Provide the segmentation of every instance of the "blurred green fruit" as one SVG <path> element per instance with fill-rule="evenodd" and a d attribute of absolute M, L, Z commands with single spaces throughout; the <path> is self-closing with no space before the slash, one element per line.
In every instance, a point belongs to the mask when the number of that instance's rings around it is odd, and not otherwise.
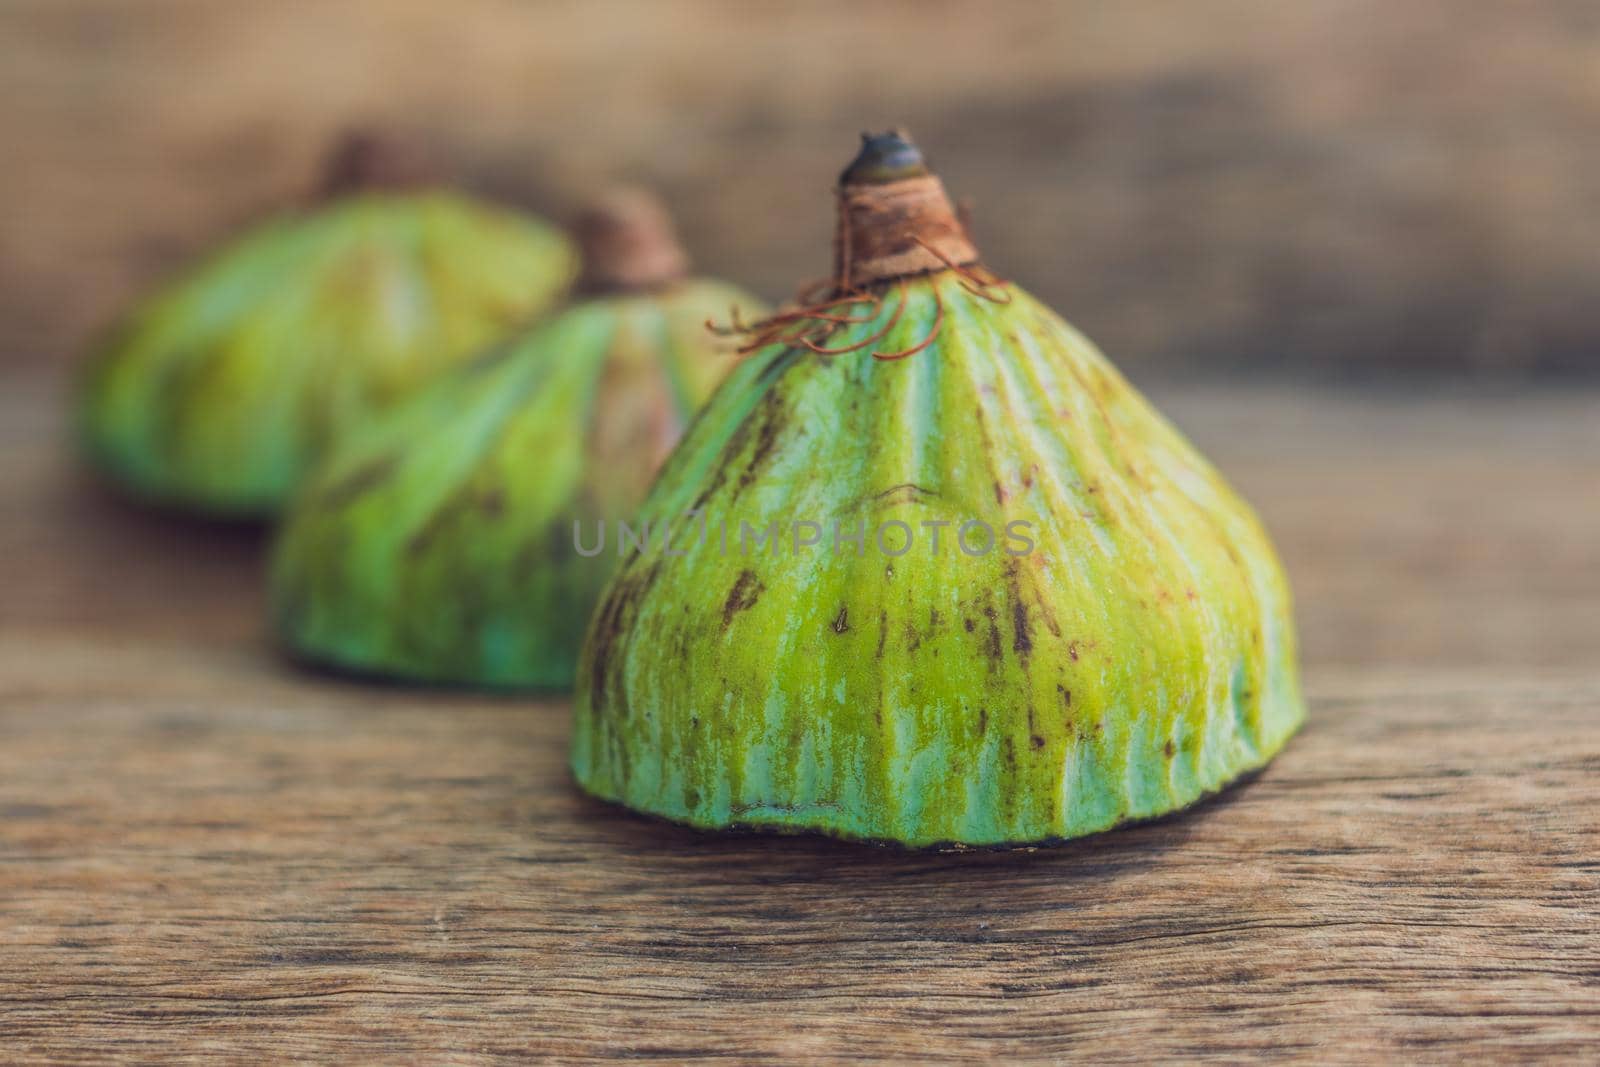
<path fill-rule="evenodd" d="M 387 155 L 355 144 L 336 155 L 326 203 L 258 225 L 145 302 L 117 326 L 92 360 L 79 398 L 81 434 L 97 467 L 137 496 L 206 514 L 257 517 L 276 513 L 310 464 L 338 435 L 409 394 L 554 304 L 571 282 L 576 262 L 570 243 L 556 230 L 530 217 L 403 180 Z"/>
<path fill-rule="evenodd" d="M 366 672 L 425 681 L 525 687 L 568 687 L 585 621 L 618 556 L 613 544 L 591 556 L 578 552 L 573 523 L 580 522 L 591 547 L 599 525 L 631 520 L 653 477 L 694 413 L 736 359 L 731 346 L 708 332 L 706 320 L 727 317 L 732 306 L 759 315 L 761 302 L 725 282 L 684 278 L 685 260 L 658 205 L 635 194 L 616 194 L 588 216 L 579 233 L 586 257 L 585 299 L 438 384 L 341 446 L 317 470 L 286 515 L 274 553 L 271 580 L 276 626 L 287 645 L 306 659 Z"/>

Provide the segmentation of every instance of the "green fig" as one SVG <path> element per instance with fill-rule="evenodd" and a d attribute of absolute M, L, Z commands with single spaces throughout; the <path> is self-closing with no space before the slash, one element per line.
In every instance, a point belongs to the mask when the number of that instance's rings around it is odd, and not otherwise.
<path fill-rule="evenodd" d="M 939 181 L 903 136 L 870 137 L 840 183 L 835 285 L 830 296 L 757 325 L 746 361 L 714 396 L 657 479 L 639 518 L 652 538 L 626 555 L 592 617 L 579 665 L 570 763 L 579 786 L 593 795 L 694 827 L 805 831 L 919 847 L 1025 845 L 1067 839 L 1181 809 L 1269 761 L 1303 720 L 1289 588 L 1258 519 L 1189 443 L 1080 334 L 1026 292 L 984 270 Z"/>
<path fill-rule="evenodd" d="M 433 387 L 340 446 L 312 475 L 286 515 L 274 551 L 270 587 L 276 626 L 288 648 L 310 660 L 359 671 L 423 681 L 506 687 L 565 688 L 571 684 L 583 624 L 616 561 L 611 553 L 575 551 L 575 523 L 593 529 L 611 519 L 629 520 L 692 415 L 736 360 L 731 346 L 710 334 L 704 323 L 735 308 L 759 315 L 760 302 L 726 282 L 685 277 L 686 260 L 659 203 L 636 192 L 616 192 L 587 214 L 577 230 L 585 262 L 584 299 Z"/>
<path fill-rule="evenodd" d="M 106 474 L 136 495 L 178 507 L 222 516 L 263 517 L 276 513 L 313 460 L 346 428 L 391 405 L 560 299 L 575 273 L 575 256 L 565 236 L 540 221 L 429 186 L 420 168 L 391 142 L 358 136 L 343 143 L 333 156 L 321 204 L 262 223 L 197 266 L 119 323 L 92 361 L 81 390 L 79 419 L 88 454 Z"/>

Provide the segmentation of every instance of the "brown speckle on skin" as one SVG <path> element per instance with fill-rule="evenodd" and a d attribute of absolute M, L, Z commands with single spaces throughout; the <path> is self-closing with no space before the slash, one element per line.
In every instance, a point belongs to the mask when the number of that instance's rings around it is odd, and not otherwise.
<path fill-rule="evenodd" d="M 385 482 L 399 465 L 399 456 L 390 454 L 378 458 L 361 466 L 317 495 L 315 505 L 330 510 L 339 508 Z"/>
<path fill-rule="evenodd" d="M 788 418 L 777 390 L 769 389 L 763 397 L 763 406 L 759 424 L 756 428 L 756 441 L 749 460 L 739 478 L 738 489 L 742 491 L 755 481 L 761 467 L 774 450 L 779 436 Z"/>
<path fill-rule="evenodd" d="M 619 577 L 597 611 L 591 632 L 592 654 L 592 682 L 591 709 L 597 712 L 606 702 L 607 681 L 617 650 L 616 646 L 630 621 L 636 604 L 652 586 L 659 572 L 658 561 L 641 573 L 630 572 Z M 625 715 L 625 706 L 620 710 Z"/>
<path fill-rule="evenodd" d="M 924 497 L 935 497 L 939 495 L 936 491 L 927 489 L 914 483 L 907 483 L 899 484 L 870 496 L 870 500 L 876 502 L 901 503 L 914 503 Z M 891 501 L 891 497 L 898 498 Z"/>
<path fill-rule="evenodd" d="M 913 624 L 908 620 L 905 624 L 905 631 L 907 651 L 913 653 L 920 647 L 921 641 L 921 636 L 918 632 Z"/>
<path fill-rule="evenodd" d="M 436 542 L 442 533 L 463 514 L 475 505 L 473 494 L 464 488 L 456 491 L 437 507 L 422 525 L 406 542 L 405 549 L 408 556 L 415 557 L 425 554 Z"/>
<path fill-rule="evenodd" d="M 1054 638 L 1061 638 L 1062 632 L 1059 623 L 1047 602 L 1040 600 L 1036 605 L 1044 619 L 1046 627 Z"/>
<path fill-rule="evenodd" d="M 724 603 L 722 621 L 723 628 L 727 628 L 736 614 L 755 605 L 765 588 L 753 571 L 746 569 L 739 574 Z"/>
<path fill-rule="evenodd" d="M 591 712 L 597 712 L 603 704 L 606 692 L 606 674 L 613 642 L 618 634 L 618 598 L 613 594 L 602 602 L 597 612 L 593 632 L 593 650 L 591 654 L 591 698 L 589 705 Z"/>
<path fill-rule="evenodd" d="M 1072 702 L 1072 695 L 1070 689 L 1058 684 L 1057 689 L 1062 699 L 1064 708 L 1070 709 Z"/>
<path fill-rule="evenodd" d="M 1164 753 L 1167 759 L 1173 759 L 1176 750 L 1173 741 L 1169 739 L 1165 742 L 1164 749 Z"/>
<path fill-rule="evenodd" d="M 726 481 L 728 471 L 732 468 L 737 457 L 748 441 L 756 421 L 770 414 L 765 408 L 753 412 L 739 423 L 724 445 L 717 463 L 712 467 L 713 475 L 691 506 L 691 510 L 702 509 L 712 495 L 719 491 Z M 762 372 L 763 376 L 773 373 L 775 367 L 784 360 L 787 350 L 780 350 L 774 354 Z M 747 467 L 745 473 L 753 478 L 752 470 Z M 745 485 L 742 477 L 738 488 L 742 490 Z"/>
<path fill-rule="evenodd" d="M 1013 600 L 1013 626 L 1014 630 L 1013 645 L 1013 651 L 1024 657 L 1033 649 L 1027 612 L 1022 601 L 1019 597 Z"/>
<path fill-rule="evenodd" d="M 996 619 L 996 614 L 993 606 L 985 606 L 983 613 L 988 621 L 988 631 L 986 645 L 986 652 L 991 661 L 998 662 L 1002 656 L 1002 642 Z"/>

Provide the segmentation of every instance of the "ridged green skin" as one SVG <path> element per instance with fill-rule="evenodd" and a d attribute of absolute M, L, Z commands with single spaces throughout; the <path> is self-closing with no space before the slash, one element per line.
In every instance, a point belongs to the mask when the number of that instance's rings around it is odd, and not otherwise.
<path fill-rule="evenodd" d="M 311 213 L 268 222 L 229 245 L 150 300 L 119 325 L 93 360 L 80 397 L 81 435 L 98 466 L 138 496 L 210 514 L 257 517 L 276 513 L 312 460 L 345 428 L 390 405 L 555 303 L 575 274 L 575 254 L 565 236 L 537 220 L 439 191 L 356 195 Z"/>
<path fill-rule="evenodd" d="M 657 294 L 602 297 L 580 303 L 432 388 L 336 449 L 288 511 L 275 547 L 270 586 L 278 631 L 290 648 L 310 659 L 357 670 L 426 681 L 514 687 L 570 687 L 584 622 L 616 562 L 614 552 L 585 557 L 574 548 L 572 523 L 584 522 L 584 545 L 593 546 L 597 521 L 632 518 L 657 470 L 691 418 L 736 360 L 729 345 L 710 336 L 707 317 L 726 318 L 732 305 L 759 315 L 760 302 L 724 283 L 694 280 Z"/>
<path fill-rule="evenodd" d="M 571 765 L 582 788 L 600 797 L 693 826 L 809 831 L 918 846 L 1023 844 L 1070 838 L 1182 808 L 1268 761 L 1303 720 L 1289 591 L 1272 547 L 1253 514 L 1205 460 L 1074 329 L 1014 285 L 1004 306 L 968 294 L 948 271 L 910 281 L 905 314 L 876 348 L 886 352 L 913 346 L 934 328 L 936 289 L 947 313 L 935 343 L 900 362 L 875 361 L 867 351 L 828 357 L 793 348 L 758 352 L 716 393 L 654 485 L 642 517 L 679 528 L 670 557 L 658 539 L 623 562 L 595 613 L 580 662 Z M 740 556 L 739 523 L 763 530 L 771 521 L 823 523 L 822 545 Z M 976 518 L 1001 531 L 1010 520 L 1031 521 L 1034 552 L 1011 539 L 983 557 L 951 549 L 956 526 Z M 898 559 L 878 551 L 870 530 L 891 518 L 910 524 L 918 542 Z M 839 348 L 875 333 L 896 302 L 892 290 L 875 322 L 843 326 L 825 342 Z M 864 518 L 869 532 L 863 557 L 846 541 L 834 553 L 834 519 L 849 533 Z M 711 530 L 701 548 L 685 512 L 702 508 Z M 937 554 L 921 522 L 950 520 Z M 716 530 L 725 520 L 731 533 L 724 559 Z M 886 544 L 899 550 L 904 534 L 892 528 Z"/>

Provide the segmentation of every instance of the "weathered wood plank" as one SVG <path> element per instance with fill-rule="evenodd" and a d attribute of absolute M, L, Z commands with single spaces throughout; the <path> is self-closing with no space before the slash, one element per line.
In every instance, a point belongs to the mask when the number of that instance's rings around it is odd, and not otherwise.
<path fill-rule="evenodd" d="M 303 192 L 329 135 L 350 121 L 385 120 L 432 137 L 470 185 L 560 214 L 598 182 L 623 174 L 656 181 L 680 210 L 691 246 L 707 267 L 780 298 L 828 267 L 830 184 L 860 127 L 906 123 L 919 135 L 957 194 L 973 198 L 977 237 L 992 265 L 1050 300 L 1129 366 L 1598 367 L 1600 228 L 1592 177 L 1600 168 L 1597 20 L 1589 0 L 1475 0 L 1342 0 L 1073 3 L 826 3 L 754 5 L 727 0 L 509 5 L 498 0 L 282 0 L 269 4 L 202 5 L 182 0 L 14 0 L 0 8 L 0 138 L 15 159 L 0 171 L 0 202 L 10 209 L 0 241 L 0 336 L 31 357 L 66 359 L 132 292 L 248 215 Z"/>
<path fill-rule="evenodd" d="M 255 537 L 154 518 L 108 502 L 70 474 L 53 385 L 18 382 L 0 400 L 0 812 L 0 1042 L 7 1059 L 57 1062 L 227 1054 L 474 1062 L 499 1056 L 970 1057 L 1229 1058 L 1291 1053 L 1322 1059 L 1585 1056 L 1600 1037 L 1600 494 L 1595 492 L 1596 400 L 1584 397 L 1418 399 L 1403 406 L 1359 393 L 1308 398 L 1287 390 L 1165 392 L 1161 400 L 1254 496 L 1281 541 L 1301 598 L 1313 714 L 1309 727 L 1261 776 L 1187 815 L 1040 852 L 915 855 L 804 839 L 705 836 L 633 817 L 575 794 L 564 766 L 564 704 L 369 685 L 291 670 L 262 640 Z"/>
<path fill-rule="evenodd" d="M 206 1047 L 315 1055 L 353 1049 L 412 1056 L 524 1051 L 560 1054 L 1116 1055 L 1362 1050 L 1407 1054 L 1578 1053 L 1600 1037 L 1600 679 L 1555 685 L 1448 674 L 1317 678 L 1313 724 L 1264 775 L 1190 815 L 1035 854 L 907 855 L 805 840 L 717 839 L 634 818 L 574 794 L 563 764 L 563 706 L 425 695 L 296 678 L 255 654 L 196 670 L 184 648 L 15 641 L 0 668 L 33 681 L 30 694 L 11 682 L 1 723 L 5 860 L 0 866 L 4 1030 L 11 1050 L 170 1053 Z"/>

